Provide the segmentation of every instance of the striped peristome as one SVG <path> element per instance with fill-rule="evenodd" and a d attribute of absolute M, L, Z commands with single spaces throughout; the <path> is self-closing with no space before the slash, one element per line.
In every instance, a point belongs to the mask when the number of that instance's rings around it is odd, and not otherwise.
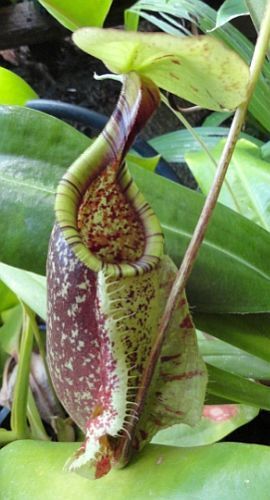
<path fill-rule="evenodd" d="M 123 86 L 116 109 L 102 133 L 85 152 L 71 166 L 60 182 L 55 200 L 56 223 L 51 236 L 47 267 L 48 285 L 48 325 L 47 348 L 50 371 L 58 397 L 70 415 L 87 436 L 85 442 L 68 464 L 69 470 L 75 470 L 84 475 L 98 478 L 105 474 L 114 466 L 121 466 L 123 439 L 130 440 L 129 447 L 135 451 L 141 449 L 158 430 L 179 422 L 194 424 L 200 417 L 206 380 L 204 364 L 198 354 L 195 332 L 184 294 L 180 297 L 178 307 L 170 323 L 170 331 L 164 344 L 150 387 L 146 388 L 144 405 L 141 414 L 136 414 L 136 397 L 158 330 L 161 317 L 176 271 L 175 265 L 163 252 L 163 235 L 159 221 L 133 181 L 124 162 L 124 157 L 135 136 L 159 104 L 159 91 L 151 81 L 130 73 L 124 77 Z M 136 417 L 136 428 L 130 429 L 134 417 Z"/>

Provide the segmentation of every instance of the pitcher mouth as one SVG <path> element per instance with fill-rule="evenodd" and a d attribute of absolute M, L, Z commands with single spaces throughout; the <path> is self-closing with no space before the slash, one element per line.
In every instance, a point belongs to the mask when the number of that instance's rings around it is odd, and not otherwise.
<path fill-rule="evenodd" d="M 139 275 L 149 271 L 157 266 L 163 253 L 164 238 L 160 224 L 152 209 L 138 189 L 124 163 L 115 175 L 115 183 L 111 182 L 111 189 L 108 189 L 108 182 L 102 187 L 102 182 L 108 169 L 104 169 L 104 174 L 97 177 L 97 186 L 94 179 L 82 196 L 75 188 L 67 173 L 60 183 L 60 192 L 57 197 L 56 217 L 64 238 L 78 259 L 95 272 L 102 270 L 115 277 Z M 119 218 L 121 208 L 125 213 L 125 217 Z M 112 197 L 117 194 L 118 200 L 118 206 L 116 206 L 117 200 Z M 96 212 L 92 209 L 96 206 L 98 208 Z M 96 189 L 96 194 L 93 190 L 93 184 Z M 108 204 L 108 200 L 115 205 Z M 114 212 L 118 217 L 113 217 Z"/>
<path fill-rule="evenodd" d="M 64 238 L 78 259 L 94 272 L 102 270 L 114 277 L 139 275 L 149 271 L 157 266 L 163 254 L 163 235 L 159 221 L 134 182 L 124 162 L 124 156 L 138 132 L 155 110 L 159 103 L 159 91 L 149 80 L 143 80 L 135 72 L 124 76 L 122 89 L 115 111 L 101 134 L 94 142 L 73 164 L 59 183 L 55 204 L 56 218 Z"/>

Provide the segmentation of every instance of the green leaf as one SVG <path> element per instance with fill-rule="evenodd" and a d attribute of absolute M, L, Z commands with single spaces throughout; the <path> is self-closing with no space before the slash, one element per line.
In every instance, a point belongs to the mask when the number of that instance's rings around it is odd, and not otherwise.
<path fill-rule="evenodd" d="M 254 144 L 242 138 L 236 146 L 225 181 L 223 185 L 219 199 L 220 202 L 260 225 L 266 230 L 270 231 L 270 174 L 269 163 L 263 160 L 261 156 L 261 149 Z M 202 151 L 198 153 L 188 153 L 185 158 L 203 193 L 207 195 L 212 184 L 216 169 L 206 153 Z M 210 152 L 217 162 L 220 158 L 224 145 L 224 141 L 222 141 Z"/>
<path fill-rule="evenodd" d="M 269 293 L 266 289 L 269 285 L 269 242 L 262 243 L 264 239 L 268 241 L 270 237 L 269 233 L 261 229 L 261 234 L 257 233 L 257 226 L 238 214 L 234 219 L 231 212 L 226 212 L 222 206 L 218 206 L 207 232 L 207 236 L 200 251 L 200 255 L 196 263 L 187 288 L 190 306 L 195 306 L 196 311 L 213 312 L 269 312 Z M 190 191 L 164 179 L 160 182 L 159 178 L 154 176 L 150 182 L 146 182 L 146 173 L 137 170 L 134 176 L 135 180 L 159 217 L 164 231 L 166 244 L 169 254 L 178 265 L 183 256 L 202 208 L 202 200 L 197 193 Z M 256 245 L 250 245 L 251 238 L 256 241 Z"/>
<path fill-rule="evenodd" d="M 0 104 L 9 105 L 23 105 L 29 100 L 38 98 L 38 96 L 34 90 L 20 77 L 6 68 L 0 67 Z"/>
<path fill-rule="evenodd" d="M 246 5 L 249 10 L 249 12 L 257 33 L 259 32 L 261 23 L 263 18 L 267 0 L 245 0 Z M 268 51 L 267 55 L 269 60 L 270 56 L 270 45 L 269 43 Z"/>
<path fill-rule="evenodd" d="M 195 311 L 194 310 L 193 316 L 196 326 L 202 330 L 247 352 L 264 360 L 270 363 L 270 314 L 246 314 L 242 315 L 230 314 L 225 316 L 221 314 L 201 314 Z"/>
<path fill-rule="evenodd" d="M 19 340 L 21 332 L 22 324 L 22 309 L 21 305 L 18 305 L 13 308 L 7 311 L 3 314 L 3 318 L 4 324 L 0 329 L 0 349 L 8 354 L 13 355 L 19 351 Z"/>
<path fill-rule="evenodd" d="M 10 109 L 4 108 L 0 114 L 1 135 L 0 140 L 0 193 L 1 205 L 0 229 L 3 243 L 0 248 L 0 257 L 5 263 L 44 274 L 48 242 L 54 218 L 53 209 L 55 189 L 64 171 L 89 144 L 89 140 L 84 136 L 59 120 L 29 109 L 21 108 Z M 270 239 L 270 235 L 265 231 L 244 218 L 219 205 L 216 210 L 193 273 L 188 288 L 190 305 L 196 306 L 196 311 L 219 312 L 258 312 L 269 311 L 270 273 L 268 262 Z M 180 262 L 193 231 L 204 201 L 204 197 L 190 190 L 137 167 L 130 169 L 138 186 L 153 207 L 162 223 L 166 238 L 167 251 L 176 263 Z M 256 242 L 256 246 L 250 244 L 250 234 Z M 222 268 L 222 280 L 219 276 Z"/>
<path fill-rule="evenodd" d="M 226 109 L 235 109 L 246 97 L 246 92 L 249 75 L 249 69 L 239 56 L 213 37 L 201 36 L 185 38 L 172 36 L 160 33 L 127 32 L 113 29 L 83 28 L 74 33 L 73 40 L 82 50 L 103 61 L 110 71 L 120 74 L 135 71 L 146 77 L 150 78 L 157 86 L 203 107 L 219 111 Z"/>
<path fill-rule="evenodd" d="M 203 357 L 205 362 L 222 369 L 241 376 L 258 380 L 270 380 L 270 357 L 268 362 L 241 349 L 235 347 L 226 342 L 222 341 L 215 337 L 197 331 L 198 343 L 200 352 Z M 225 324 L 227 320 L 222 316 L 222 320 Z M 255 336 L 253 344 L 257 341 L 256 336 Z M 229 342 L 232 335 L 228 339 Z M 237 337 L 237 332 L 235 334 Z"/>
<path fill-rule="evenodd" d="M 169 162 L 181 163 L 185 161 L 185 155 L 190 152 L 201 151 L 201 146 L 197 140 L 192 136 L 188 130 L 178 130 L 161 135 L 149 140 L 149 143 Z M 226 138 L 229 132 L 229 128 L 225 127 L 195 127 L 194 130 L 209 149 L 212 148 L 220 142 L 221 138 Z M 263 142 L 245 133 L 241 133 L 240 137 L 245 138 L 250 141 L 259 146 L 263 146 Z M 226 115 L 226 113 L 221 113 L 222 115 Z"/>
<path fill-rule="evenodd" d="M 185 19 L 189 22 L 191 26 L 195 24 L 202 32 L 207 32 L 215 27 L 216 19 L 216 11 L 205 2 L 198 0 L 139 0 L 130 10 L 135 13 L 140 14 L 141 17 L 151 22 L 160 29 L 172 34 L 186 35 L 191 33 L 181 20 Z M 270 99 L 270 63 L 266 61 L 263 68 L 263 72 L 257 85 L 248 109 L 258 121 L 270 132 L 270 114 L 265 112 L 268 107 Z M 254 50 L 254 45 L 239 31 L 229 23 L 224 26 L 216 30 L 213 35 L 224 42 L 235 51 L 249 64 Z M 166 18 L 166 23 L 162 20 Z"/>
<path fill-rule="evenodd" d="M 45 274 L 45 267 L 49 238 L 54 220 L 53 206 L 54 204 L 55 188 L 63 173 L 81 152 L 89 146 L 90 140 L 71 127 L 58 120 L 47 115 L 24 108 L 12 108 L 2 107 L 0 114 L 1 129 L 0 144 L 1 191 L 0 198 L 1 206 L 0 229 L 4 231 L 1 241 L 0 259 L 9 264 L 36 272 L 40 274 Z M 16 228 L 14 232 L 14 223 Z"/>
<path fill-rule="evenodd" d="M 65 0 L 65 3 L 61 0 L 38 0 L 48 11 L 52 15 L 64 26 L 72 31 L 84 26 L 102 26 L 113 1 L 114 0 L 88 0 L 87 2 L 84 0 L 76 0 L 76 3 L 72 0 Z"/>
<path fill-rule="evenodd" d="M 207 363 L 208 376 L 209 376 L 207 391 L 208 393 L 214 395 L 243 404 L 250 405 L 267 410 L 270 410 L 270 387 L 252 381 L 213 366 Z"/>
<path fill-rule="evenodd" d="M 167 429 L 161 431 L 156 434 L 152 440 L 152 444 L 157 444 L 169 446 L 187 447 L 192 446 L 200 446 L 214 443 L 221 439 L 257 416 L 259 409 L 252 407 L 243 405 L 228 404 L 224 405 L 208 405 L 204 406 L 203 415 L 199 423 L 193 427 L 183 424 L 174 425 Z"/>
<path fill-rule="evenodd" d="M 135 13 L 132 12 L 128 10 L 126 10 L 124 14 L 125 28 L 127 30 L 133 31 L 137 31 L 138 30 L 139 20 L 139 16 Z"/>
<path fill-rule="evenodd" d="M 229 500 L 253 500 L 257 498 L 264 500 L 269 499 L 270 477 L 269 472 L 270 448 L 265 446 L 236 443 L 224 443 L 194 448 L 180 448 L 150 445 L 135 459 L 131 465 L 122 470 L 114 470 L 108 475 L 96 481 L 91 481 L 77 475 L 64 472 L 63 467 L 70 454 L 76 450 L 77 445 L 73 443 L 59 443 L 31 441 L 16 441 L 5 447 L 0 453 L 0 476 L 1 490 L 5 498 L 24 500 L 31 498 L 39 500 L 60 499 L 71 500 L 78 497 L 82 500 L 96 500 L 100 498 L 104 500 L 145 500 L 153 498 L 157 500 Z"/>
<path fill-rule="evenodd" d="M 248 9 L 257 32 L 259 32 L 260 27 L 264 14 L 267 2 L 267 0 L 243 0 L 246 5 L 247 9 Z"/>
<path fill-rule="evenodd" d="M 214 29 L 218 28 L 222 26 L 228 22 L 240 16 L 248 15 L 249 13 L 245 0 L 225 0 L 217 12 L 216 25 Z"/>
<path fill-rule="evenodd" d="M 4 283 L 0 281 L 0 316 L 3 312 L 3 311 L 7 310 L 15 306 L 18 302 L 18 300 L 16 296 Z M 0 318 L 1 320 L 1 315 Z"/>
<path fill-rule="evenodd" d="M 0 262 L 0 278 L 17 296 L 44 320 L 46 319 L 46 279 L 45 277 L 4 264 Z"/>
<path fill-rule="evenodd" d="M 269 161 L 270 159 L 270 141 L 267 142 L 261 146 L 261 154 L 263 159 Z"/>
<path fill-rule="evenodd" d="M 127 162 L 129 168 L 132 168 L 141 167 L 151 172 L 154 172 L 156 168 L 160 158 L 160 154 L 153 157 L 148 157 L 144 158 L 136 154 L 133 154 L 129 153 L 126 158 Z"/>
<path fill-rule="evenodd" d="M 225 121 L 232 116 L 232 112 L 212 112 L 203 122 L 203 126 L 210 127 L 217 127 Z"/>
<path fill-rule="evenodd" d="M 244 0 L 244 2 L 248 11 L 249 12 L 252 19 L 254 25 L 258 34 L 260 27 L 264 14 L 267 2 L 267 0 Z"/>

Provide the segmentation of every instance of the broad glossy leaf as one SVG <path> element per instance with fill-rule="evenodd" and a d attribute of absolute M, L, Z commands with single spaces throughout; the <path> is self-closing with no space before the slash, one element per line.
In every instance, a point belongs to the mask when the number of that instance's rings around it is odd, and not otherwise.
<path fill-rule="evenodd" d="M 229 207 L 258 224 L 268 231 L 270 230 L 270 174 L 269 163 L 262 159 L 260 147 L 242 138 L 237 144 L 231 161 L 227 175 L 220 194 L 219 201 Z M 203 193 L 207 194 L 210 190 L 216 169 L 213 163 L 203 151 L 196 153 L 188 153 L 185 158 Z M 221 141 L 211 152 L 217 162 L 220 157 L 224 146 L 224 141 Z"/>
<path fill-rule="evenodd" d="M 266 380 L 270 380 L 270 363 L 241 349 L 237 348 L 230 344 L 210 335 L 197 331 L 198 342 L 200 351 L 204 359 L 204 361 L 212 365 L 238 375 L 248 378 Z M 227 321 L 222 318 L 224 323 Z"/>
<path fill-rule="evenodd" d="M 71 127 L 56 119 L 32 110 L 23 108 L 11 109 L 4 108 L 0 114 L 1 135 L 0 140 L 0 175 L 1 183 L 0 188 L 1 208 L 0 227 L 3 243 L 0 249 L 0 258 L 6 263 L 44 274 L 48 242 L 54 217 L 53 208 L 55 188 L 64 171 L 72 162 L 89 144 L 89 140 Z M 196 306 L 196 311 L 221 312 L 256 312 L 269 311 L 270 273 L 268 262 L 270 236 L 267 232 L 226 208 L 219 206 L 216 210 L 201 251 L 188 287 L 190 305 Z M 168 253 L 178 265 L 192 234 L 205 198 L 201 195 L 139 168 L 131 168 L 132 173 L 139 188 L 153 207 L 162 223 L 165 234 Z M 256 246 L 250 245 L 250 234 L 256 241 Z M 219 276 L 222 268 L 222 280 Z"/>
<path fill-rule="evenodd" d="M 129 10 L 139 15 L 149 21 L 160 29 L 168 33 L 182 35 L 190 35 L 191 31 L 187 27 L 181 20 L 185 19 L 189 22 L 191 27 L 194 23 L 203 32 L 207 32 L 215 27 L 216 19 L 216 11 L 207 4 L 209 3 L 198 0 L 140 0 Z M 268 108 L 270 97 L 270 87 L 269 83 L 270 75 L 270 63 L 266 61 L 264 65 L 263 71 L 249 106 L 249 110 L 259 122 L 269 131 L 270 129 L 270 114 L 264 111 Z M 229 23 L 224 26 L 216 30 L 213 35 L 224 42 L 233 49 L 249 64 L 254 50 L 254 45 L 239 31 Z"/>
<path fill-rule="evenodd" d="M 135 71 L 151 79 L 159 87 L 176 95 L 184 98 L 205 108 L 216 110 L 235 109 L 246 97 L 246 91 L 249 74 L 249 69 L 239 56 L 213 37 L 201 36 L 185 38 L 172 36 L 160 33 L 150 33 L 128 32 L 110 29 L 105 30 L 94 28 L 83 28 L 74 33 L 73 40 L 81 49 L 95 57 L 100 58 L 112 72 L 120 74 Z"/>
<path fill-rule="evenodd" d="M 38 98 L 38 96 L 34 90 L 20 77 L 11 71 L 6 69 L 7 68 L 0 67 L 0 104 L 9 105 L 23 105 L 29 100 Z"/>
<path fill-rule="evenodd" d="M 270 314 L 230 314 L 225 316 L 220 314 L 201 314 L 194 311 L 193 316 L 196 326 L 202 330 L 245 351 L 270 363 Z"/>
<path fill-rule="evenodd" d="M 217 13 L 216 24 L 214 29 L 218 28 L 222 26 L 228 22 L 240 16 L 248 15 L 249 13 L 245 0 L 225 0 L 222 4 Z"/>
<path fill-rule="evenodd" d="M 264 295 L 264 288 L 269 286 L 269 243 L 264 244 L 255 236 L 256 226 L 237 214 L 237 218 L 231 218 L 232 212 L 226 214 L 220 206 L 216 208 L 213 220 L 208 230 L 206 239 L 200 251 L 200 256 L 196 263 L 188 285 L 189 299 L 191 306 L 195 306 L 195 311 L 214 312 L 265 312 L 269 311 L 269 295 Z M 168 251 L 175 262 L 179 264 L 191 235 L 200 212 L 201 206 L 197 193 L 179 187 L 169 181 L 163 180 L 161 191 L 158 179 L 154 177 L 150 187 L 145 181 L 143 192 L 159 216 L 164 230 Z M 138 171 L 135 177 L 137 183 L 142 182 L 144 174 Z M 269 240 L 269 234 L 262 229 L 261 237 Z M 170 210 L 166 202 L 165 190 L 168 189 L 167 200 L 170 199 Z M 250 234 L 256 241 L 256 246 L 250 244 Z M 253 286 L 257 287 L 255 295 Z M 240 288 L 245 294 L 241 296 Z M 253 298 L 253 305 L 251 301 L 251 294 Z"/>
<path fill-rule="evenodd" d="M 76 3 L 72 0 L 65 0 L 65 3 L 61 0 L 38 0 L 57 20 L 67 28 L 73 31 L 83 26 L 102 26 L 113 0 L 76 0 Z"/>
<path fill-rule="evenodd" d="M 259 409 L 250 406 L 231 404 L 225 404 L 223 405 L 208 405 L 204 406 L 203 414 L 199 423 L 193 427 L 191 427 L 185 424 L 175 425 L 167 429 L 161 431 L 156 434 L 151 443 L 169 446 L 189 447 L 190 446 L 200 446 L 215 443 L 241 426 L 245 424 L 257 416 Z"/>
<path fill-rule="evenodd" d="M 188 153 L 201 151 L 201 146 L 197 140 L 191 135 L 189 131 L 185 129 L 171 132 L 155 137 L 149 141 L 152 146 L 169 162 L 174 162 L 178 163 L 185 162 L 185 155 Z M 219 143 L 221 139 L 227 137 L 230 128 L 224 127 L 209 127 L 202 126 L 204 127 L 195 127 L 194 130 L 209 149 L 211 149 Z M 263 146 L 263 142 L 245 133 L 241 133 L 241 137 L 253 142 L 259 146 Z M 226 117 L 226 113 L 220 113 L 223 115 Z"/>
<path fill-rule="evenodd" d="M 18 297 L 43 319 L 46 319 L 46 278 L 43 276 L 10 266 L 0 262 L 0 278 Z"/>
<path fill-rule="evenodd" d="M 248 405 L 250 405 L 267 410 L 270 410 L 270 387 L 244 378 L 213 366 L 207 363 L 208 377 L 207 393 L 218 396 L 229 400 Z"/>
<path fill-rule="evenodd" d="M 270 447 L 235 443 L 223 443 L 207 446 L 191 448 L 181 448 L 150 445 L 125 469 L 113 471 L 102 479 L 93 482 L 74 474 L 64 472 L 63 467 L 70 454 L 75 451 L 77 445 L 73 443 L 54 443 L 31 441 L 18 441 L 5 447 L 0 453 L 0 477 L 1 491 L 6 499 L 27 500 L 31 498 L 38 500 L 71 500 L 78 497 L 82 500 L 124 500 L 145 500 L 149 499 L 162 500 L 227 500 L 231 498 L 235 500 L 253 500 L 257 498 L 264 500 L 269 499 L 270 477 L 269 473 Z"/>
<path fill-rule="evenodd" d="M 36 272 L 45 275 L 45 265 L 50 234 L 54 220 L 53 207 L 55 191 L 55 187 L 62 176 L 63 172 L 82 151 L 87 148 L 90 142 L 86 137 L 62 122 L 45 114 L 37 113 L 25 108 L 12 108 L 2 107 L 0 115 L 1 129 L 0 144 L 1 192 L 0 196 L 1 206 L 0 228 L 2 232 L 1 242 L 0 259 L 9 264 Z M 17 227 L 14 232 L 14 223 Z"/>

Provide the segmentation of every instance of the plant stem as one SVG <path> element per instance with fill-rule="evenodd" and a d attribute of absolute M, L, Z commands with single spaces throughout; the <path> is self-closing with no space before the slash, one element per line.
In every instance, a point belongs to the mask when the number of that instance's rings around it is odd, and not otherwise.
<path fill-rule="evenodd" d="M 52 382 L 50 374 L 46 357 L 46 352 L 40 332 L 36 321 L 35 314 L 30 309 L 29 313 L 31 326 L 33 330 L 35 340 L 37 344 L 39 351 L 41 357 L 43 361 L 50 389 L 54 397 L 57 408 L 58 415 L 60 415 L 64 418 L 64 412 L 61 405 L 60 404 L 58 399 L 53 385 Z"/>
<path fill-rule="evenodd" d="M 24 439 L 29 437 L 29 432 L 27 424 L 27 419 L 26 415 L 27 409 L 28 389 L 31 358 L 33 343 L 33 332 L 31 326 L 31 322 L 27 307 L 22 303 L 23 311 L 23 330 L 21 340 L 19 353 L 18 368 L 14 392 L 14 396 L 11 414 L 11 429 L 17 437 L 17 439 Z"/>
<path fill-rule="evenodd" d="M 209 158 L 211 163 L 212 163 L 214 168 L 214 172 L 216 172 L 217 164 L 216 160 L 207 146 L 200 136 L 196 131 L 190 124 L 180 111 L 175 109 L 174 108 L 163 94 L 161 94 L 161 100 L 174 114 L 186 128 L 198 143 L 205 152 Z M 234 202 L 236 210 L 241 214 L 241 209 L 236 197 L 234 194 L 229 182 L 224 179 L 224 182 Z"/>
<path fill-rule="evenodd" d="M 50 440 L 49 436 L 47 434 L 42 421 L 38 410 L 36 404 L 35 400 L 32 393 L 31 388 L 29 388 L 28 392 L 27 415 L 31 429 L 31 436 L 33 439 L 44 440 Z"/>
<path fill-rule="evenodd" d="M 138 391 L 136 401 L 137 405 L 136 410 L 130 420 L 129 429 L 131 440 L 124 439 L 121 449 L 121 461 L 123 465 L 129 461 L 132 453 L 132 441 L 135 435 L 137 420 L 137 415 L 141 415 L 143 410 L 148 389 L 153 378 L 162 347 L 168 330 L 169 324 L 179 300 L 180 296 L 184 290 L 199 251 L 220 192 L 232 155 L 240 132 L 245 119 L 248 106 L 261 71 L 264 61 L 270 38 L 270 0 L 268 2 L 265 11 L 265 15 L 261 25 L 250 67 L 250 77 L 247 90 L 247 99 L 237 108 L 223 152 L 219 161 L 215 177 L 210 191 L 207 197 L 202 211 L 193 235 L 187 249 L 173 285 L 162 317 L 158 334 L 149 357 L 149 361 L 142 377 L 141 387 Z"/>

